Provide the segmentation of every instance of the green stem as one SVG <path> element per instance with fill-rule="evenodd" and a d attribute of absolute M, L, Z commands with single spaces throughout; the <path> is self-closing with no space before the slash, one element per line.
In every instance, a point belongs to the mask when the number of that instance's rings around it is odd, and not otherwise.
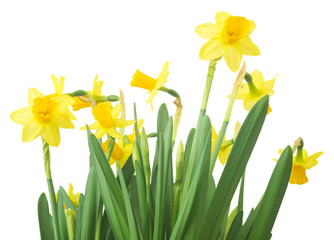
<path fill-rule="evenodd" d="M 101 196 L 99 196 L 98 210 L 97 215 L 96 227 L 95 236 L 95 240 L 100 240 L 102 220 L 102 216 L 103 204 Z"/>
<path fill-rule="evenodd" d="M 51 176 L 50 159 L 51 159 L 50 155 L 49 144 L 43 139 L 42 138 L 43 146 L 44 164 L 46 177 L 47 181 L 51 206 L 52 214 L 52 221 L 54 233 L 55 240 L 59 240 L 60 238 L 58 224 L 58 219 L 55 194 L 52 178 Z"/>
<path fill-rule="evenodd" d="M 216 65 L 218 61 L 218 59 L 213 59 L 215 60 L 210 60 L 204 91 L 203 93 L 201 106 L 196 128 L 195 134 L 192 146 L 190 153 L 190 157 L 189 157 L 187 170 L 186 172 L 184 184 L 182 190 L 181 201 L 181 205 L 186 204 L 185 202 L 185 198 L 187 194 L 190 184 L 193 172 L 193 168 L 196 149 L 196 147 L 197 137 L 201 121 L 204 116 L 206 112 L 207 105 L 213 79 L 216 68 Z"/>
<path fill-rule="evenodd" d="M 179 125 L 181 119 L 183 104 L 182 106 L 181 100 L 182 99 L 178 98 L 174 101 L 174 103 L 176 106 L 177 107 L 174 119 L 173 128 L 173 134 L 172 139 L 173 147 L 176 139 L 176 138 Z"/>
<path fill-rule="evenodd" d="M 174 97 L 179 98 L 180 98 L 180 96 L 175 90 L 167 88 L 163 86 L 161 87 L 157 90 L 165 92 L 169 94 Z"/>
<path fill-rule="evenodd" d="M 210 164 L 210 175 L 212 174 L 216 161 L 218 154 L 224 138 L 229 121 L 233 107 L 234 102 L 239 88 L 244 77 L 246 72 L 246 68 L 245 63 L 240 70 L 234 83 L 228 106 L 226 112 L 222 126 L 220 130 L 213 150 L 211 155 Z"/>

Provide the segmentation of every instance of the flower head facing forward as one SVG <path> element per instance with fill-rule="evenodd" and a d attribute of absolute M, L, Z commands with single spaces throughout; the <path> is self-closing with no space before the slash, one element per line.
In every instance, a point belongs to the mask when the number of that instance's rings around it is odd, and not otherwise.
<path fill-rule="evenodd" d="M 251 73 L 252 81 L 253 82 L 247 83 L 242 83 L 240 87 L 236 96 L 236 99 L 243 100 L 243 104 L 244 108 L 246 111 L 250 111 L 252 107 L 256 104 L 256 102 L 260 100 L 263 96 L 268 95 L 270 96 L 274 94 L 274 93 L 273 89 L 276 77 L 273 79 L 265 81 L 261 72 L 257 70 L 256 70 Z M 268 113 L 271 112 L 271 108 L 269 105 L 268 109 Z"/>
<path fill-rule="evenodd" d="M 169 74 L 169 62 L 165 62 L 161 71 L 157 78 L 155 79 L 145 74 L 138 70 L 134 74 L 131 82 L 131 86 L 136 87 L 142 88 L 147 90 L 151 93 L 146 103 L 151 103 L 151 108 L 153 111 L 153 99 L 157 94 L 157 90 L 163 86 L 167 81 L 167 77 Z"/>
<path fill-rule="evenodd" d="M 11 115 L 11 119 L 15 122 L 19 124 L 23 125 L 22 138 L 23 142 L 28 142 L 33 140 L 40 136 L 51 146 L 58 146 L 60 143 L 60 133 L 59 128 L 75 128 L 68 114 L 68 107 L 73 104 L 73 100 L 70 98 L 52 98 L 50 94 L 50 96 L 45 96 L 41 94 L 38 90 L 34 88 L 30 88 L 28 94 L 28 101 L 30 106 L 14 111 Z"/>
<path fill-rule="evenodd" d="M 86 96 L 82 96 L 78 97 L 74 97 L 74 104 L 72 105 L 73 111 L 77 111 L 83 108 L 86 108 L 91 106 L 91 104 L 90 99 Z M 101 95 L 101 90 L 104 82 L 102 80 L 98 81 L 98 75 L 96 75 L 94 81 L 93 86 L 93 90 L 89 92 L 96 101 Z"/>
<path fill-rule="evenodd" d="M 240 66 L 242 55 L 247 55 L 256 56 L 261 54 L 258 48 L 248 36 L 252 33 L 256 26 L 254 22 L 243 17 L 233 16 L 226 12 L 218 12 L 215 17 L 216 23 L 208 23 L 197 26 L 195 30 L 198 35 L 205 39 L 210 39 L 201 49 L 199 55 L 200 59 L 207 60 L 217 59 L 223 56 L 228 66 L 233 72 L 237 72 Z"/>
<path fill-rule="evenodd" d="M 241 126 L 240 122 L 237 122 L 235 126 L 233 139 L 229 140 L 226 140 L 226 133 L 225 135 L 221 146 L 219 150 L 218 157 L 222 165 L 225 165 L 233 145 L 233 143 L 239 131 Z M 212 153 L 214 146 L 217 140 L 218 136 L 213 126 L 212 127 L 212 144 L 211 153 Z"/>
<path fill-rule="evenodd" d="M 90 129 L 97 129 L 97 131 L 94 135 L 98 138 L 102 138 L 107 132 L 111 137 L 115 138 L 119 138 L 122 136 L 117 132 L 116 128 L 123 128 L 133 124 L 135 122 L 131 120 L 124 120 L 118 119 L 118 117 L 121 111 L 121 104 L 117 104 L 113 109 L 110 102 L 102 102 L 97 104 L 97 106 L 93 108 L 92 112 L 96 122 L 89 126 Z M 80 128 L 84 130 L 87 129 L 85 128 L 87 127 Z"/>
<path fill-rule="evenodd" d="M 118 141 L 118 143 L 115 142 L 113 150 L 111 156 L 109 160 L 109 164 L 111 165 L 113 165 L 117 160 L 122 168 L 130 156 L 132 152 L 133 145 L 132 143 L 125 145 L 125 142 L 121 139 L 123 138 L 119 138 Z M 106 141 L 102 144 L 102 148 L 105 153 L 107 152 L 108 145 L 108 141 Z"/>
<path fill-rule="evenodd" d="M 304 184 L 308 182 L 308 179 L 306 175 L 306 170 L 312 168 L 318 164 L 318 163 L 317 159 L 324 153 L 322 152 L 318 152 L 309 156 L 308 155 L 307 151 L 304 149 L 300 150 L 297 150 L 297 152 L 296 156 L 293 156 L 293 162 L 292 169 L 289 181 L 289 183 L 293 184 L 297 184 L 299 185 Z M 283 153 L 283 149 L 279 149 L 279 153 L 280 155 Z M 273 160 L 277 161 L 276 159 Z"/>

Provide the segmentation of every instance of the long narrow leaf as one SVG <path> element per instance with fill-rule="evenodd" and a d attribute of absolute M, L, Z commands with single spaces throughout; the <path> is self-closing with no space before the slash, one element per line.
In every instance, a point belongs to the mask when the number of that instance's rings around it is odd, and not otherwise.
<path fill-rule="evenodd" d="M 240 180 L 245 170 L 248 161 L 256 142 L 265 119 L 268 107 L 269 98 L 268 94 L 256 103 L 249 113 L 240 130 L 237 136 L 218 184 L 215 194 L 207 211 L 197 239 L 199 240 L 204 239 L 212 240 L 217 238 L 221 227 L 221 223 L 228 210 L 232 198 Z"/>
<path fill-rule="evenodd" d="M 61 191 L 62 190 L 58 190 L 57 199 L 57 206 L 58 222 L 60 238 L 62 240 L 68 240 L 68 235 L 66 219 L 63 204 L 63 195 Z"/>
<path fill-rule="evenodd" d="M 38 215 L 39 225 L 41 240 L 52 240 L 54 239 L 52 227 L 50 219 L 49 207 L 45 193 L 42 193 L 39 198 L 38 201 Z"/>

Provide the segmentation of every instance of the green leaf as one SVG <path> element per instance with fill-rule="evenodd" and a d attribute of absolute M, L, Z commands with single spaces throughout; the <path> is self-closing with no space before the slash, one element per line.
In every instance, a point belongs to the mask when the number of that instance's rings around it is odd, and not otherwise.
<path fill-rule="evenodd" d="M 129 187 L 131 179 L 134 173 L 134 168 L 132 159 L 132 155 L 130 155 L 128 159 L 124 165 L 122 169 L 122 171 L 124 176 L 125 182 L 127 187 Z M 119 180 L 119 177 L 116 178 Z"/>
<path fill-rule="evenodd" d="M 39 198 L 38 201 L 38 215 L 39 225 L 41 240 L 54 240 L 53 231 L 50 219 L 49 207 L 47 199 L 45 193 L 42 193 Z"/>
<path fill-rule="evenodd" d="M 195 156 L 197 165 L 195 173 L 188 191 L 185 197 L 185 204 L 181 205 L 178 218 L 176 222 L 170 239 L 176 240 L 177 239 L 194 239 L 196 233 L 198 229 L 198 224 L 202 221 L 201 214 L 204 205 L 207 188 L 209 180 L 209 170 L 211 147 L 211 123 L 208 117 L 204 116 L 201 123 L 199 131 L 199 136 L 197 139 L 197 145 L 198 149 Z M 185 227 L 189 225 L 189 228 Z"/>
<path fill-rule="evenodd" d="M 192 147 L 195 134 L 195 128 L 192 128 L 189 133 L 188 135 L 186 144 L 184 154 L 184 165 L 183 169 L 182 182 L 181 186 L 183 186 L 185 180 L 186 172 L 188 168 L 188 164 L 191 150 Z"/>
<path fill-rule="evenodd" d="M 79 196 L 79 203 L 77 208 L 76 219 L 76 232 L 75 237 L 76 235 L 76 240 L 80 240 L 81 238 L 81 231 L 82 219 L 84 206 L 85 198 L 83 194 L 81 193 Z"/>
<path fill-rule="evenodd" d="M 228 233 L 226 237 L 226 240 L 234 240 L 236 235 L 241 227 L 242 225 L 242 221 L 243 211 L 237 211 L 237 213 L 234 218 L 233 221 L 229 227 Z"/>
<path fill-rule="evenodd" d="M 94 239 L 95 232 L 95 228 L 97 209 L 97 200 L 96 202 L 97 188 L 96 177 L 95 168 L 91 166 L 88 177 L 86 186 L 85 197 L 85 201 L 83 211 L 82 219 L 81 234 L 81 238 L 82 240 L 87 239 L 87 240 L 92 239 Z"/>
<path fill-rule="evenodd" d="M 92 162 L 95 169 L 101 196 L 106 210 L 109 221 L 113 230 L 114 236 L 118 239 L 129 239 L 130 235 L 126 217 L 125 207 L 120 187 L 106 159 L 105 155 L 98 142 L 98 141 L 94 135 L 90 133 L 88 128 L 89 149 L 90 148 Z"/>
<path fill-rule="evenodd" d="M 143 170 L 138 161 L 135 161 L 136 179 L 136 183 L 137 187 L 138 201 L 139 213 L 141 221 L 139 221 L 143 224 L 145 223 L 146 215 L 146 211 L 147 207 L 146 203 L 146 195 L 145 180 Z M 142 230 L 143 232 L 144 228 L 144 225 L 140 225 L 140 227 Z"/>
<path fill-rule="evenodd" d="M 71 200 L 67 193 L 64 189 L 64 188 L 60 186 L 60 190 L 62 194 L 63 200 L 67 210 L 69 207 L 72 210 L 76 212 L 77 211 L 75 206 Z"/>
<path fill-rule="evenodd" d="M 216 191 L 209 207 L 205 214 L 203 224 L 200 229 L 197 239 L 206 239 L 210 240 L 217 239 L 221 226 L 222 221 L 227 212 L 234 193 L 243 174 L 264 122 L 268 108 L 269 96 L 266 95 L 254 105 L 243 124 L 237 136 L 224 169 L 217 186 Z"/>
<path fill-rule="evenodd" d="M 137 233 L 137 230 L 134 217 L 132 208 L 128 192 L 127 188 L 121 168 L 118 161 L 116 163 L 118 167 L 119 171 L 118 171 L 120 179 L 121 187 L 124 201 L 126 208 L 127 217 L 129 226 L 131 240 L 139 239 L 138 238 Z M 139 165 L 137 161 L 136 163 L 136 169 L 138 164 Z"/>
<path fill-rule="evenodd" d="M 76 227 L 76 223 L 75 218 L 71 211 L 69 209 L 66 215 L 66 221 L 67 225 L 68 235 L 69 240 L 75 240 Z"/>
<path fill-rule="evenodd" d="M 288 184 L 291 172 L 292 164 L 292 150 L 290 146 L 287 146 L 280 157 L 276 165 L 262 199 L 259 211 L 254 222 L 248 238 L 249 240 L 262 239 L 270 239 L 272 229 L 275 221 L 282 201 Z"/>
<path fill-rule="evenodd" d="M 109 224 L 108 218 L 106 213 L 104 210 L 102 217 L 101 229 L 100 238 L 102 239 L 106 239 L 107 233 L 110 225 Z"/>
<path fill-rule="evenodd" d="M 62 240 L 68 240 L 68 235 L 66 219 L 64 210 L 63 201 L 63 195 L 61 191 L 62 190 L 58 190 L 57 201 L 57 208 L 58 222 L 60 238 Z"/>

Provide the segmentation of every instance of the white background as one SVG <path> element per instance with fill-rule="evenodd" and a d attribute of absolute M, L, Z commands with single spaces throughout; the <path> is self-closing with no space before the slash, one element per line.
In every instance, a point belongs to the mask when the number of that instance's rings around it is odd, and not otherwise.
<path fill-rule="evenodd" d="M 1 1 L 0 9 L 1 138 L 0 197 L 1 214 L 0 239 L 39 239 L 37 212 L 37 201 L 41 192 L 47 192 L 40 138 L 28 143 L 21 142 L 21 126 L 11 121 L 8 115 L 15 110 L 27 106 L 27 95 L 29 87 L 36 87 L 46 95 L 54 92 L 50 75 L 65 76 L 65 92 L 71 92 L 78 89 L 91 90 L 95 74 L 99 74 L 99 79 L 104 80 L 103 95 L 118 94 L 119 89 L 123 90 L 127 107 L 127 118 L 132 119 L 133 101 L 137 103 L 138 117 L 146 116 L 144 126 L 147 132 L 153 132 L 156 127 L 156 115 L 160 104 L 166 102 L 172 115 L 175 110 L 171 97 L 161 91 L 154 100 L 154 112 L 145 102 L 148 97 L 144 90 L 130 87 L 131 78 L 137 68 L 154 78 L 158 75 L 165 61 L 170 61 L 170 73 L 166 87 L 174 89 L 180 93 L 184 107 L 178 138 L 185 142 L 189 129 L 196 125 L 208 63 L 199 59 L 198 53 L 205 41 L 193 31 L 198 24 L 213 22 L 216 12 L 224 11 L 253 20 L 257 26 L 251 37 L 261 51 L 261 55 L 256 57 L 244 57 L 249 72 L 258 69 L 263 72 L 265 80 L 272 79 L 278 74 L 270 104 L 273 110 L 267 118 L 247 169 L 245 191 L 245 215 L 256 205 L 265 188 L 275 164 L 271 159 L 278 157 L 278 149 L 290 145 L 300 136 L 304 138 L 306 150 L 311 154 L 324 150 L 317 166 L 307 172 L 310 181 L 303 186 L 289 185 L 273 231 L 273 239 L 333 239 L 333 150 L 333 47 L 333 9 L 328 1 L 239 1 L 204 1 L 198 2 L 164 1 L 154 2 L 140 1 L 107 3 L 79 1 L 59 1 L 52 3 L 45 1 Z M 61 146 L 51 149 L 53 178 L 56 190 L 61 184 L 66 190 L 70 181 L 74 184 L 74 192 L 83 192 L 88 171 L 88 151 L 85 131 L 78 130 L 82 125 L 94 123 L 89 108 L 75 113 L 78 119 L 75 123 L 76 130 L 61 130 Z M 224 61 L 218 63 L 207 112 L 215 128 L 219 129 L 223 119 L 228 101 L 226 96 L 230 93 L 235 76 L 227 67 Z M 236 120 L 243 121 L 246 115 L 241 102 L 236 101 L 227 133 L 230 139 Z M 218 180 L 222 168 L 218 161 L 215 176 Z"/>

